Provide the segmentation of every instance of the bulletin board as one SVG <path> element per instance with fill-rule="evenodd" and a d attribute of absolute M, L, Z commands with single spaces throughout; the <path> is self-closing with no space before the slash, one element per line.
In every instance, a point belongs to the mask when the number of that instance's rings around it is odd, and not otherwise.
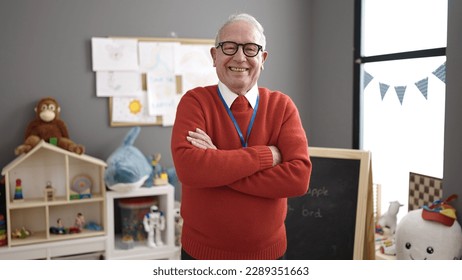
<path fill-rule="evenodd" d="M 214 46 L 214 40 L 208 39 L 139 37 L 100 37 L 92 39 L 92 56 L 93 70 L 96 76 L 96 97 L 108 98 L 110 126 L 146 126 L 150 125 L 169 126 L 173 125 L 177 105 L 183 94 L 188 90 L 198 86 L 217 84 L 218 80 L 210 53 L 210 49 Z"/>
<path fill-rule="evenodd" d="M 310 156 L 312 163 L 312 171 L 308 193 L 304 196 L 288 198 L 288 212 L 286 220 L 288 247 L 286 254 L 286 259 L 333 260 L 375 259 L 374 236 L 372 182 L 371 164 L 370 153 L 366 151 L 354 150 L 310 147 Z"/>

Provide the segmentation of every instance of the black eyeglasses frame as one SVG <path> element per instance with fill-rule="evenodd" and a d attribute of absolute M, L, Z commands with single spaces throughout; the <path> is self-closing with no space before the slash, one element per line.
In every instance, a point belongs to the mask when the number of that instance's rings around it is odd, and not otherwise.
<path fill-rule="evenodd" d="M 217 49 L 221 47 L 222 51 L 225 55 L 231 56 L 235 55 L 238 51 L 239 50 L 239 46 L 243 46 L 242 47 L 243 52 L 246 57 L 254 57 L 258 55 L 260 51 L 263 51 L 263 47 L 261 45 L 254 43 L 249 43 L 241 44 L 231 41 L 222 41 L 224 42 L 219 42 L 217 46 L 216 47 Z M 234 53 L 226 53 L 223 48 L 223 45 L 227 43 L 232 43 L 236 45 L 237 47 Z M 246 46 L 250 46 L 249 45 L 255 46 L 257 47 L 257 51 L 255 55 L 248 55 L 245 50 L 246 50 Z"/>

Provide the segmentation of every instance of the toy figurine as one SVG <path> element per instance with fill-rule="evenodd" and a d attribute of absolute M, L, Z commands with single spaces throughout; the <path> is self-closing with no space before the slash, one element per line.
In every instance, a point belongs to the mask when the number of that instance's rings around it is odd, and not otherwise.
<path fill-rule="evenodd" d="M 388 211 L 381 216 L 378 221 L 378 226 L 379 224 L 382 228 L 386 227 L 390 229 L 390 234 L 393 236 L 395 233 L 396 228 L 397 224 L 397 215 L 399 211 L 400 207 L 404 206 L 403 205 L 397 201 L 392 201 L 389 206 Z"/>
<path fill-rule="evenodd" d="M 57 221 L 57 226 L 54 226 L 50 227 L 50 233 L 55 234 L 66 234 L 66 231 L 63 225 L 61 218 L 58 218 Z"/>
<path fill-rule="evenodd" d="M 24 227 L 20 228 L 22 229 L 16 229 L 11 232 L 12 238 L 24 239 L 30 236 L 31 236 L 31 231 L 27 229 Z"/>
<path fill-rule="evenodd" d="M 54 189 L 50 181 L 48 181 L 44 191 L 45 197 L 45 201 L 53 201 L 54 199 Z"/>
<path fill-rule="evenodd" d="M 144 229 L 148 234 L 147 245 L 150 247 L 156 247 L 164 245 L 161 239 L 161 231 L 165 229 L 165 218 L 163 214 L 156 205 L 150 206 L 150 211 L 144 216 L 143 221 Z"/>
<path fill-rule="evenodd" d="M 22 201 L 23 199 L 22 183 L 21 179 L 17 179 L 16 181 L 16 185 L 15 189 L 14 198 L 15 201 Z"/>
<path fill-rule="evenodd" d="M 75 220 L 75 227 L 79 229 L 80 230 L 82 230 L 84 228 L 85 224 L 85 219 L 82 213 L 79 212 L 76 217 Z"/>
<path fill-rule="evenodd" d="M 177 246 L 181 246 L 181 235 L 183 224 L 183 218 L 181 217 L 180 208 L 180 207 L 173 209 L 175 210 L 174 214 L 175 228 L 175 245 Z"/>

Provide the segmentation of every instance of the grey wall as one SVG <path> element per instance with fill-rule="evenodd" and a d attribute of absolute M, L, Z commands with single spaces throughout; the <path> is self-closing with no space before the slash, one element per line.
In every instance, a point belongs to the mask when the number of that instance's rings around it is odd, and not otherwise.
<path fill-rule="evenodd" d="M 311 146 L 343 148 L 353 148 L 353 68 L 354 4 L 354 0 L 343 1 L 339 0 L 313 1 L 311 19 L 312 32 L 310 37 L 310 41 L 312 45 L 309 64 L 310 72 L 309 116 L 309 138 Z"/>

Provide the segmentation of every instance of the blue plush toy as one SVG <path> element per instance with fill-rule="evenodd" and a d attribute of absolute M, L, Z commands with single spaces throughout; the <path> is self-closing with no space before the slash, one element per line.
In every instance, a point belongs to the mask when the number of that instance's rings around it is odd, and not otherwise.
<path fill-rule="evenodd" d="M 135 140 L 140 132 L 140 127 L 136 126 L 129 130 L 121 146 L 114 151 L 107 160 L 107 168 L 105 171 L 105 182 L 108 188 L 115 191 L 126 192 L 141 187 L 151 174 L 152 168 L 144 156 L 139 149 L 133 146 Z"/>

